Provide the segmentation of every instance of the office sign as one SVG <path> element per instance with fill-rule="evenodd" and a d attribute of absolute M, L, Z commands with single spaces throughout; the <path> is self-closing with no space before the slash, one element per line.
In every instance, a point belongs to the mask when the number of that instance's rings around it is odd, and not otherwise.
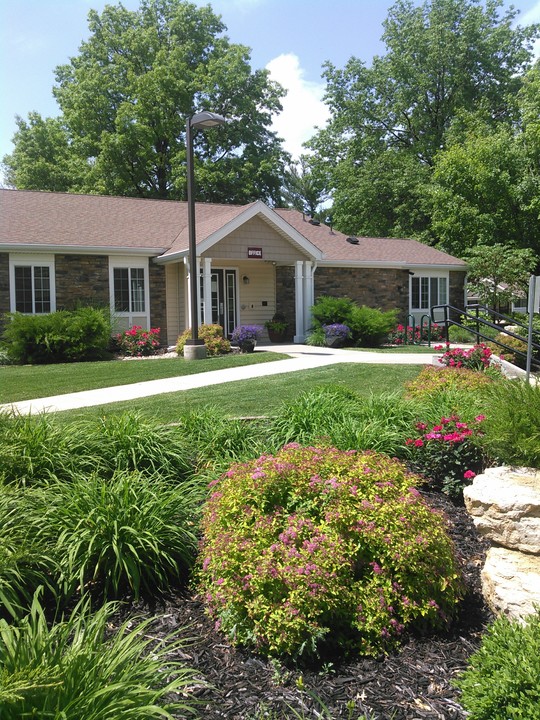
<path fill-rule="evenodd" d="M 262 259 L 263 257 L 263 249 L 260 247 L 248 247 L 248 258 Z"/>

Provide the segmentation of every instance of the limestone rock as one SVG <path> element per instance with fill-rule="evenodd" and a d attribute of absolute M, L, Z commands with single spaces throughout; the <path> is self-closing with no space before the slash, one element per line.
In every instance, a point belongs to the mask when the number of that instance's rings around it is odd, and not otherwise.
<path fill-rule="evenodd" d="M 534 556 L 498 547 L 492 547 L 488 552 L 485 564 L 481 573 L 483 593 L 487 603 L 496 614 L 503 613 L 510 618 L 521 619 L 535 611 L 534 605 L 540 605 L 540 556 Z"/>
<path fill-rule="evenodd" d="M 526 468 L 497 467 L 488 469 L 482 474 L 475 477 L 473 483 L 464 490 L 465 505 L 478 531 L 497 545 L 535 555 L 540 555 L 540 471 Z"/>

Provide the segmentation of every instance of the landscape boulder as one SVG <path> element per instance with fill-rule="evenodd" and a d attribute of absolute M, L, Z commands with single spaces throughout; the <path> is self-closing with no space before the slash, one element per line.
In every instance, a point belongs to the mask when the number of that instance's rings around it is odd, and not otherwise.
<path fill-rule="evenodd" d="M 487 603 L 494 612 L 504 614 L 512 618 L 522 619 L 527 615 L 534 612 L 534 604 L 540 605 L 540 557 L 506 549 L 501 547 L 492 547 L 488 551 L 485 563 L 481 573 L 483 593 Z"/>
<path fill-rule="evenodd" d="M 464 490 L 465 505 L 479 533 L 491 541 L 492 546 L 488 552 L 485 564 L 481 574 L 483 591 L 486 601 L 494 612 L 503 613 L 512 618 L 522 619 L 534 611 L 534 605 L 540 606 L 540 470 L 526 468 L 505 467 L 488 468 L 474 479 L 473 483 Z"/>
<path fill-rule="evenodd" d="M 478 532 L 496 544 L 510 549 L 533 554 L 540 554 L 540 471 L 526 468 L 495 467 L 487 469 L 484 473 L 475 477 L 473 483 L 464 489 L 464 498 L 466 507 L 473 520 Z"/>

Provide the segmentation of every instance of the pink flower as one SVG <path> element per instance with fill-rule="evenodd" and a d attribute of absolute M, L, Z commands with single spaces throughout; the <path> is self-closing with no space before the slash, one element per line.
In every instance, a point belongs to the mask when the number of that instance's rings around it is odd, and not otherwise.
<path fill-rule="evenodd" d="M 464 478 L 467 479 L 471 479 L 475 477 L 476 475 L 476 473 L 475 472 L 471 470 L 467 470 L 464 474 Z"/>

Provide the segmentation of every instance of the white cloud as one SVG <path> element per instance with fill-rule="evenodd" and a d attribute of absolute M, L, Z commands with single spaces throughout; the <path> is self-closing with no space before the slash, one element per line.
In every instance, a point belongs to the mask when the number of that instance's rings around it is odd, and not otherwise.
<path fill-rule="evenodd" d="M 539 22 L 540 20 L 540 1 L 537 1 L 534 6 L 527 11 L 523 13 L 518 16 L 518 23 L 523 26 Z"/>
<path fill-rule="evenodd" d="M 518 15 L 516 24 L 522 26 L 522 27 L 540 22 L 540 0 L 538 0 L 531 8 L 522 14 Z M 540 39 L 533 42 L 533 50 L 534 58 L 537 59 L 540 57 Z"/>
<path fill-rule="evenodd" d="M 284 147 L 295 159 L 307 151 L 301 145 L 313 136 L 315 127 L 323 127 L 329 118 L 329 110 L 322 100 L 325 88 L 323 83 L 312 82 L 304 79 L 304 71 L 301 67 L 299 58 L 294 53 L 283 54 L 272 60 L 266 66 L 272 79 L 280 83 L 288 92 L 282 101 L 283 111 L 274 118 L 272 129 L 284 140 Z"/>

